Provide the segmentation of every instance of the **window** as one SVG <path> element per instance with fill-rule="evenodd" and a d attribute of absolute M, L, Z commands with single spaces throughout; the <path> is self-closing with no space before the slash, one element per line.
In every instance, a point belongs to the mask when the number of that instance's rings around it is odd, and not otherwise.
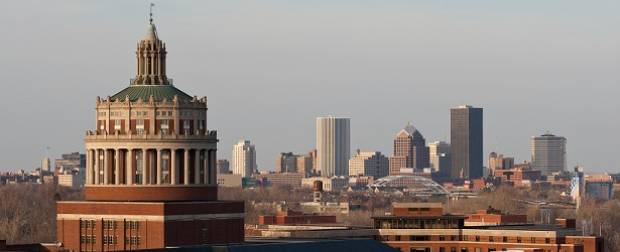
<path fill-rule="evenodd" d="M 531 237 L 530 240 L 531 243 L 536 243 L 536 238 L 535 237 Z"/>
<path fill-rule="evenodd" d="M 121 120 L 117 119 L 115 120 L 114 121 L 114 130 L 121 130 Z"/>
<path fill-rule="evenodd" d="M 489 240 L 490 242 L 494 242 L 494 237 L 493 236 L 489 236 Z"/>
<path fill-rule="evenodd" d="M 440 242 L 441 241 L 445 241 L 445 236 L 441 235 L 439 237 Z"/>
<path fill-rule="evenodd" d="M 505 235 L 502 239 L 502 240 L 504 243 L 508 242 L 508 239 Z"/>
<path fill-rule="evenodd" d="M 168 120 L 162 120 L 160 125 L 160 129 L 162 134 L 168 134 L 169 127 L 168 122 Z"/>
<path fill-rule="evenodd" d="M 446 252 L 445 248 L 444 247 L 440 247 L 439 250 L 439 252 Z"/>
<path fill-rule="evenodd" d="M 137 134 L 141 134 L 140 135 L 144 134 L 145 130 L 144 129 L 144 121 L 143 119 L 139 119 L 137 120 L 136 121 L 136 130 Z"/>
<path fill-rule="evenodd" d="M 475 241 L 478 242 L 480 241 L 480 236 L 475 236 Z"/>
<path fill-rule="evenodd" d="M 103 229 L 116 229 L 117 227 L 117 223 L 113 220 L 104 220 L 103 223 Z"/>
<path fill-rule="evenodd" d="M 522 242 L 522 238 L 521 237 L 517 237 L 517 243 L 521 243 Z"/>
<path fill-rule="evenodd" d="M 476 249 L 475 247 L 475 252 L 482 252 L 482 249 L 478 247 Z"/>
<path fill-rule="evenodd" d="M 466 235 L 465 234 L 462 238 L 463 241 L 468 241 L 468 236 Z"/>
<path fill-rule="evenodd" d="M 188 120 L 183 120 L 183 126 L 184 130 L 190 130 L 190 121 Z"/>
<path fill-rule="evenodd" d="M 545 243 L 548 243 L 546 244 L 550 243 L 550 238 L 545 238 Z"/>

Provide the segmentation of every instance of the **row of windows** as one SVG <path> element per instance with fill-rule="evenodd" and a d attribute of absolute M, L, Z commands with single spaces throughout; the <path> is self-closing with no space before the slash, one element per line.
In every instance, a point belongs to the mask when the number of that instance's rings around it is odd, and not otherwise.
<path fill-rule="evenodd" d="M 423 247 L 421 248 L 415 247 L 409 248 L 409 252 L 433 252 L 432 248 L 427 248 Z M 508 249 L 504 248 L 505 249 L 498 250 L 494 248 L 489 248 L 486 250 L 481 249 L 483 248 L 474 248 L 473 252 L 483 252 L 483 251 L 487 252 L 504 251 L 508 251 Z M 470 252 L 469 248 L 462 247 L 459 249 L 456 247 L 450 247 L 449 250 L 451 252 Z M 448 252 L 447 248 L 443 247 L 439 247 L 439 252 Z M 551 251 L 549 250 L 545 250 L 549 252 Z M 405 252 L 404 248 L 402 251 Z"/>
<path fill-rule="evenodd" d="M 139 229 L 139 223 L 140 225 L 139 221 L 127 221 L 126 224 L 126 229 Z"/>
<path fill-rule="evenodd" d="M 147 116 L 149 112 L 145 111 L 134 111 L 130 113 L 133 116 Z M 156 116 L 172 116 L 172 111 L 156 111 Z M 123 112 L 119 111 L 110 111 L 110 116 L 114 117 L 118 117 L 123 116 Z M 192 116 L 195 114 L 191 111 L 183 111 L 179 112 L 180 116 Z M 106 116 L 107 113 L 102 111 L 97 113 L 98 116 Z"/>
<path fill-rule="evenodd" d="M 80 243 L 83 244 L 95 244 L 96 242 L 96 235 L 81 235 L 80 238 Z"/>
<path fill-rule="evenodd" d="M 394 236 L 381 236 L 381 239 L 385 241 L 402 241 L 406 239 L 409 241 L 430 241 L 432 237 L 428 236 L 413 236 L 415 235 L 407 236 L 401 236 L 398 235 Z M 505 242 L 503 243 L 509 242 L 509 238 L 505 236 L 501 237 L 497 237 L 489 236 L 488 239 L 489 242 Z M 451 236 L 445 236 L 441 235 L 438 237 L 439 241 L 459 241 L 459 237 L 455 235 Z M 481 242 L 481 236 L 473 236 L 471 241 Z M 461 241 L 470 241 L 470 236 L 465 235 L 461 237 Z M 530 237 L 529 240 L 530 243 L 537 243 L 536 237 Z M 522 243 L 524 239 L 521 237 L 516 237 L 516 243 Z M 551 238 L 545 238 L 545 243 L 551 243 Z"/>
<path fill-rule="evenodd" d="M 118 241 L 117 236 L 111 235 L 104 235 L 103 238 L 103 244 L 106 245 L 114 245 L 118 243 Z"/>
<path fill-rule="evenodd" d="M 85 229 L 90 229 L 95 228 L 96 223 L 95 220 L 80 220 L 80 228 Z"/>
<path fill-rule="evenodd" d="M 117 227 L 117 222 L 113 220 L 104 220 L 103 223 L 103 229 L 116 229 Z"/>
<path fill-rule="evenodd" d="M 125 244 L 134 245 L 140 245 L 140 236 L 133 236 L 129 237 L 125 237 Z"/>

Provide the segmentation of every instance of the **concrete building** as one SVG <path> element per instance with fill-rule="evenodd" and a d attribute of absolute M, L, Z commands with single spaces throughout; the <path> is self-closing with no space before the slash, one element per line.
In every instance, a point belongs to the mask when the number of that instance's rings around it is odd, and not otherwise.
<path fill-rule="evenodd" d="M 514 158 L 512 157 L 506 157 L 502 154 L 497 153 L 492 151 L 489 155 L 488 163 L 488 167 L 490 174 L 494 174 L 495 170 L 504 169 L 510 169 L 514 167 Z"/>
<path fill-rule="evenodd" d="M 297 163 L 297 155 L 296 155 L 291 152 L 281 152 L 276 159 L 276 170 L 282 173 L 289 172 L 298 172 Z"/>
<path fill-rule="evenodd" d="M 242 186 L 242 179 L 241 175 L 237 174 L 225 173 L 221 173 L 217 175 L 217 185 L 220 187 L 237 188 L 241 188 Z"/>
<path fill-rule="evenodd" d="M 314 159 L 312 156 L 308 155 L 298 155 L 296 158 L 297 167 L 297 171 L 304 174 L 306 177 L 310 176 L 315 173 L 314 172 Z"/>
<path fill-rule="evenodd" d="M 289 187 L 295 189 L 301 188 L 302 182 L 303 177 L 304 179 L 304 174 L 295 172 L 276 173 L 272 172 L 273 173 L 267 173 L 258 175 L 258 179 L 266 185 L 278 187 Z"/>
<path fill-rule="evenodd" d="M 379 152 L 377 151 L 369 151 L 363 152 L 357 149 L 357 153 L 349 160 L 349 176 L 370 176 L 374 178 L 381 178 L 387 176 L 389 171 L 389 159 Z"/>
<path fill-rule="evenodd" d="M 611 176 L 607 174 L 590 174 L 585 177 L 585 197 L 601 200 L 611 200 L 613 197 L 614 188 L 614 184 L 613 180 Z"/>
<path fill-rule="evenodd" d="M 72 173 L 60 174 L 58 176 L 58 185 L 61 186 L 77 189 L 83 187 L 84 185 L 84 178 L 83 174 L 75 173 L 70 172 Z"/>
<path fill-rule="evenodd" d="M 397 133 L 394 140 L 393 155 L 390 161 L 390 168 L 389 175 L 399 175 L 401 168 L 408 168 L 421 169 L 430 167 L 429 160 L 429 150 L 426 144 L 426 140 L 418 130 L 412 125 L 409 122 L 404 128 Z"/>
<path fill-rule="evenodd" d="M 189 95 L 175 87 L 166 75 L 166 44 L 159 39 L 155 26 L 151 19 L 146 35 L 137 44 L 136 57 L 136 77 L 130 81 L 130 85 L 114 95 L 96 99 L 95 114 L 96 129 L 87 131 L 85 138 L 86 155 L 85 159 L 86 181 L 84 192 L 84 201 L 57 201 L 57 251 L 87 251 L 157 249 L 208 244 L 238 243 L 244 241 L 244 203 L 240 201 L 218 201 L 216 169 L 217 131 L 207 129 L 207 99 Z M 82 160 L 82 155 L 74 153 L 76 158 L 71 160 Z"/>
<path fill-rule="evenodd" d="M 256 157 L 256 153 L 255 146 L 248 140 L 241 140 L 236 144 L 234 145 L 232 155 L 232 170 L 233 174 L 240 174 L 244 178 L 248 178 L 252 176 L 257 169 Z"/>
<path fill-rule="evenodd" d="M 434 169 L 434 171 L 447 176 L 450 172 L 451 164 L 450 144 L 446 142 L 442 141 L 436 141 L 428 144 L 429 151 L 429 163 L 430 167 Z"/>
<path fill-rule="evenodd" d="M 231 173 L 230 169 L 230 165 L 228 160 L 226 159 L 218 159 L 217 162 L 217 170 L 218 174 L 226 174 Z"/>
<path fill-rule="evenodd" d="M 327 117 L 318 117 L 316 120 L 316 131 L 317 163 L 317 168 L 323 177 L 342 176 L 348 176 L 348 161 L 350 157 L 350 118 L 342 118 L 329 116 Z"/>
<path fill-rule="evenodd" d="M 58 173 L 62 169 L 67 170 L 65 171 L 72 170 L 79 170 L 83 173 L 86 166 L 86 156 L 85 154 L 81 154 L 78 152 L 71 152 L 73 153 L 62 154 L 60 159 L 56 159 L 55 162 L 55 173 Z"/>
<path fill-rule="evenodd" d="M 483 109 L 473 107 L 468 105 L 464 105 L 451 109 L 451 158 L 452 164 L 450 177 L 454 179 L 475 179 L 483 176 Z"/>
<path fill-rule="evenodd" d="M 556 136 L 552 134 L 545 134 L 536 137 L 532 137 L 531 142 L 531 154 L 533 169 L 541 171 L 543 175 L 549 175 L 555 172 L 566 171 L 566 138 L 560 136 Z"/>
<path fill-rule="evenodd" d="M 349 184 L 349 181 L 348 177 L 333 177 L 329 178 L 325 177 L 311 177 L 307 178 L 302 178 L 302 187 L 311 189 L 315 187 L 314 186 L 315 181 L 320 181 L 322 184 L 322 190 L 330 192 L 335 192 L 343 190 L 347 188 Z"/>
<path fill-rule="evenodd" d="M 50 158 L 46 156 L 42 161 L 41 164 L 41 169 L 42 171 L 46 171 L 46 172 L 50 171 L 51 167 L 51 163 Z"/>

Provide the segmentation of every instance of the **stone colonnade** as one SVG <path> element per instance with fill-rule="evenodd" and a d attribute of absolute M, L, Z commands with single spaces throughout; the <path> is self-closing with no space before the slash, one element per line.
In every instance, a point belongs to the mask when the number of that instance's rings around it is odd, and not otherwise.
<path fill-rule="evenodd" d="M 125 149 L 127 148 L 109 149 L 87 149 L 86 185 L 211 185 L 216 186 L 216 149 L 185 149 L 163 148 Z"/>

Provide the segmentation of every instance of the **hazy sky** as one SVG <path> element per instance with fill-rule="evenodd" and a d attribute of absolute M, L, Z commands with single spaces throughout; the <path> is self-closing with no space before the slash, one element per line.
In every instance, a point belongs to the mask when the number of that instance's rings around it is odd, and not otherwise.
<path fill-rule="evenodd" d="M 529 159 L 530 137 L 548 131 L 568 138 L 568 167 L 581 164 L 589 171 L 620 172 L 620 14 L 620 0 L 536 0 L 502 1 L 493 0 L 415 1 L 318 1 L 239 1 L 156 1 L 155 18 L 160 37 L 168 44 L 168 74 L 179 88 L 191 94 L 209 97 L 209 127 L 220 131 L 219 158 L 229 158 L 233 143 L 246 137 L 256 144 L 259 169 L 274 169 L 276 153 L 284 151 L 305 152 L 315 147 L 314 117 L 328 115 L 351 117 L 351 149 L 377 150 L 390 154 L 393 135 L 410 120 L 429 141 L 449 139 L 449 108 L 464 103 L 484 107 L 485 153 L 495 151 L 515 156 L 518 161 Z M 48 145 L 53 159 L 63 152 L 82 151 L 84 131 L 95 127 L 95 97 L 111 95 L 127 86 L 134 73 L 136 42 L 146 33 L 148 1 L 28 1 L 3 1 L 0 10 L 0 115 L 0 170 L 31 169 L 38 166 Z"/>

